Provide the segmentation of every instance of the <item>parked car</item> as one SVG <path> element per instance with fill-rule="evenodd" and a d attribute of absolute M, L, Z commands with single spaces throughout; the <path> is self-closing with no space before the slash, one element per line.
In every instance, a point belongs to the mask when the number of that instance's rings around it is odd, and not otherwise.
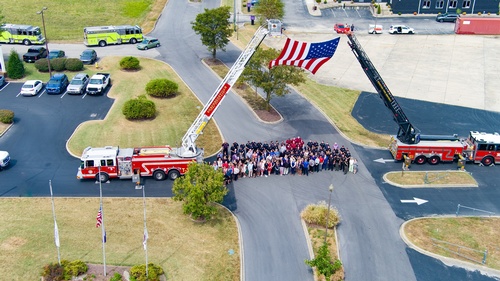
<path fill-rule="evenodd" d="M 334 25 L 334 31 L 337 33 L 346 33 L 350 31 L 350 26 L 345 24 L 339 23 L 338 23 Z"/>
<path fill-rule="evenodd" d="M 68 87 L 67 88 L 67 93 L 70 94 L 81 94 L 85 93 L 87 85 L 89 81 L 89 77 L 90 76 L 85 73 L 78 73 L 71 81 Z"/>
<path fill-rule="evenodd" d="M 5 78 L 4 76 L 0 75 L 0 87 L 1 87 L 6 83 Z"/>
<path fill-rule="evenodd" d="M 374 25 L 370 24 L 369 26 L 368 33 L 371 34 L 382 34 L 383 32 L 383 26 L 381 25 Z"/>
<path fill-rule="evenodd" d="M 80 56 L 80 60 L 84 63 L 82 64 L 92 64 L 96 62 L 97 60 L 97 54 L 95 50 L 91 49 L 85 49 Z"/>
<path fill-rule="evenodd" d="M 145 37 L 141 43 L 137 44 L 137 49 L 142 50 L 147 50 L 151 48 L 159 47 L 160 45 L 159 39 L 150 37 Z"/>
<path fill-rule="evenodd" d="M 0 151 L 0 170 L 1 170 L 9 165 L 10 160 L 10 156 L 8 152 L 6 151 Z"/>
<path fill-rule="evenodd" d="M 43 82 L 39 80 L 28 80 L 22 86 L 20 94 L 24 96 L 34 96 L 36 95 L 42 90 L 43 86 Z"/>
<path fill-rule="evenodd" d="M 47 56 L 47 51 L 45 47 L 41 46 L 33 46 L 35 47 L 30 47 L 27 52 L 23 56 L 23 60 L 26 62 L 34 62 L 42 58 L 46 58 Z"/>
<path fill-rule="evenodd" d="M 64 51 L 60 50 L 51 50 L 48 55 L 48 58 L 51 59 L 58 58 L 62 58 L 66 56 Z"/>
<path fill-rule="evenodd" d="M 405 25 L 391 25 L 389 29 L 389 33 L 392 34 L 414 34 L 414 29 Z"/>
<path fill-rule="evenodd" d="M 47 94 L 59 94 L 64 93 L 66 89 L 68 86 L 69 82 L 68 78 L 66 74 L 59 73 L 55 73 L 51 78 L 47 84 L 46 88 Z"/>
<path fill-rule="evenodd" d="M 458 14 L 454 13 L 446 13 L 442 14 L 438 14 L 436 17 L 436 21 L 441 22 L 456 22 L 456 21 L 459 16 Z"/>

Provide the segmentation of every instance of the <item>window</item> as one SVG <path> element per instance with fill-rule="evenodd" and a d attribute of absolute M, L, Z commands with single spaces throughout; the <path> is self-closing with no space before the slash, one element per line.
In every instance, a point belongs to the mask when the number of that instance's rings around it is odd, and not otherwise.
<path fill-rule="evenodd" d="M 470 0 L 465 0 L 464 2 L 463 0 L 462 8 L 470 8 L 471 2 Z"/>
<path fill-rule="evenodd" d="M 479 150 L 486 150 L 487 148 L 487 144 L 479 144 L 478 149 Z"/>
<path fill-rule="evenodd" d="M 431 4 L 431 1 L 430 0 L 426 0 L 422 2 L 423 4 L 422 3 L 422 8 L 427 9 L 429 9 Z"/>
<path fill-rule="evenodd" d="M 495 150 L 495 145 L 491 144 L 489 146 L 488 144 L 487 150 L 491 151 L 494 150 Z"/>
<path fill-rule="evenodd" d="M 113 159 L 108 159 L 107 162 L 107 166 L 114 166 L 114 163 Z"/>
<path fill-rule="evenodd" d="M 444 1 L 442 0 L 441 1 L 437 1 L 436 4 L 435 8 L 438 9 L 443 9 L 444 7 Z"/>
<path fill-rule="evenodd" d="M 455 0 L 451 0 L 449 3 L 449 8 L 456 9 L 457 7 L 457 1 Z"/>
<path fill-rule="evenodd" d="M 94 160 L 87 160 L 86 163 L 86 167 L 94 167 Z"/>

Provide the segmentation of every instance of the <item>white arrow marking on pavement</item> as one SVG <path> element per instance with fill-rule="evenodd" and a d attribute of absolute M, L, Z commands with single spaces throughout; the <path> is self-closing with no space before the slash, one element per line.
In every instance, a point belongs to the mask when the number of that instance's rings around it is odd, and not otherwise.
<path fill-rule="evenodd" d="M 429 202 L 426 200 L 422 199 L 414 197 L 413 196 L 413 200 L 400 200 L 402 204 L 403 203 L 417 203 L 415 204 L 420 205 Z"/>
<path fill-rule="evenodd" d="M 385 164 L 387 162 L 393 162 L 396 160 L 392 159 L 388 159 L 380 158 L 373 161 Z"/>

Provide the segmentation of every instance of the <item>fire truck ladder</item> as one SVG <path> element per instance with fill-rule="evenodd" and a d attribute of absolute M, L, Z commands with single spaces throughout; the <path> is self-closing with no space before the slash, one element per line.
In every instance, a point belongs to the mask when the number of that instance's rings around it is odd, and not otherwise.
<path fill-rule="evenodd" d="M 392 111 L 394 120 L 399 126 L 397 137 L 401 142 L 408 144 L 417 144 L 420 140 L 420 134 L 416 132 L 414 127 L 407 118 L 402 109 L 394 97 L 371 61 L 360 45 L 353 33 L 348 33 L 347 36 L 350 42 L 348 42 L 350 47 L 360 64 L 365 73 L 383 101 L 386 107 Z"/>
<path fill-rule="evenodd" d="M 183 157 L 192 157 L 198 154 L 195 143 L 196 140 L 203 130 L 206 125 L 211 119 L 229 90 L 230 90 L 242 73 L 246 65 L 256 50 L 268 33 L 267 29 L 263 27 L 259 27 L 249 43 L 240 55 L 210 99 L 184 136 L 182 140 L 182 147 L 179 155 Z"/>

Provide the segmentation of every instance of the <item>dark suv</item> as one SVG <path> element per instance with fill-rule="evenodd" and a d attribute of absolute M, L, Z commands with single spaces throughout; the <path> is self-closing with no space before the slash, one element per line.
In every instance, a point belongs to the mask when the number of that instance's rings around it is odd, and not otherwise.
<path fill-rule="evenodd" d="M 67 75 L 58 73 L 53 75 L 47 84 L 46 87 L 47 94 L 59 94 L 64 93 L 67 87 L 68 87 L 69 81 Z"/>
<path fill-rule="evenodd" d="M 26 62 L 34 62 L 42 58 L 46 58 L 47 56 L 47 49 L 46 51 L 45 47 L 39 46 L 35 46 L 29 48 L 26 54 L 23 55 L 23 60 Z"/>
<path fill-rule="evenodd" d="M 456 22 L 456 21 L 459 16 L 458 14 L 450 13 L 443 13 L 445 14 L 441 14 L 437 15 L 436 20 L 436 21 L 441 22 Z"/>

